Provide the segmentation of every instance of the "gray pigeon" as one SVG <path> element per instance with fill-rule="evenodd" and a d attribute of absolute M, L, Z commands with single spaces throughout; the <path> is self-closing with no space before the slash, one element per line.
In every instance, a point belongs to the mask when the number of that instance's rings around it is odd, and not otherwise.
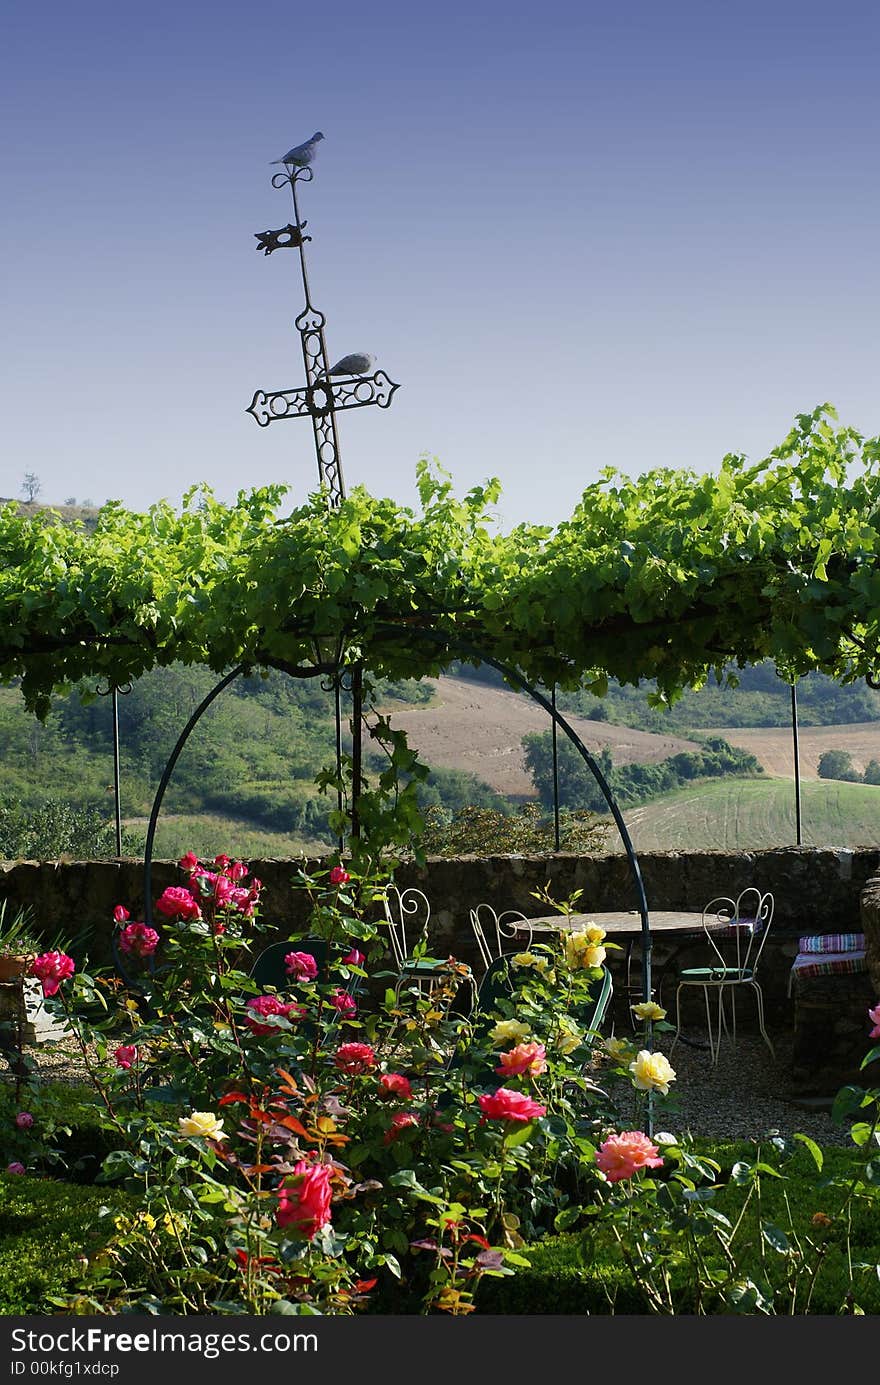
<path fill-rule="evenodd" d="M 299 167 L 305 167 L 311 164 L 316 154 L 318 142 L 325 138 L 320 131 L 314 134 L 311 139 L 291 149 L 280 159 L 271 161 L 272 164 L 278 164 L 293 165 Z"/>
<path fill-rule="evenodd" d="M 372 368 L 376 358 L 372 355 L 367 353 L 352 353 L 342 357 L 329 371 L 330 376 L 341 375 L 352 375 L 363 376 L 369 373 Z"/>

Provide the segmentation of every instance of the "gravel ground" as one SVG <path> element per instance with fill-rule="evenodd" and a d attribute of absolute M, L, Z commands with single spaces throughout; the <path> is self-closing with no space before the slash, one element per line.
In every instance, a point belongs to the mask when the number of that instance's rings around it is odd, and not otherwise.
<path fill-rule="evenodd" d="M 795 1103 L 790 1082 L 791 1033 L 770 1031 L 776 1055 L 773 1059 L 759 1034 L 739 1034 L 735 1051 L 727 1040 L 723 1043 L 717 1065 L 713 1069 L 708 1051 L 679 1042 L 671 1051 L 671 1035 L 657 1035 L 657 1047 L 668 1056 L 677 1076 L 669 1091 L 676 1096 L 675 1104 L 658 1106 L 654 1127 L 726 1140 L 761 1138 L 773 1129 L 786 1136 L 800 1131 L 824 1145 L 850 1145 L 848 1127 L 834 1124 L 827 1109 L 805 1109 Z M 88 1079 L 80 1050 L 71 1039 L 54 1043 L 30 1046 L 26 1052 L 37 1062 L 38 1073 L 46 1079 L 80 1082 Z M 640 1095 L 624 1093 L 621 1102 L 622 1119 L 640 1124 L 644 1118 L 644 1102 Z M 11 1080 L 11 1072 L 0 1068 L 0 1080 Z"/>
<path fill-rule="evenodd" d="M 759 1139 L 773 1129 L 783 1135 L 804 1133 L 823 1145 L 852 1145 L 847 1127 L 834 1124 L 827 1109 L 804 1109 L 791 1091 L 791 1032 L 770 1032 L 776 1057 L 772 1057 L 760 1034 L 738 1034 L 736 1048 L 724 1039 L 716 1066 L 712 1066 L 709 1051 L 689 1046 L 680 1040 L 671 1050 L 671 1035 L 656 1035 L 656 1047 L 666 1054 L 677 1076 L 669 1091 L 676 1094 L 676 1104 L 658 1110 L 654 1128 L 726 1140 Z M 644 1108 L 634 1102 L 630 1112 L 635 1119 Z"/>

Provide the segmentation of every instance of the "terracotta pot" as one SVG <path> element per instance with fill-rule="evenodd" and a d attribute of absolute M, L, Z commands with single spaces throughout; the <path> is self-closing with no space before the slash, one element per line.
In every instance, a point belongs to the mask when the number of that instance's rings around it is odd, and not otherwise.
<path fill-rule="evenodd" d="M 20 956 L 5 954 L 0 954 L 0 982 L 10 982 L 23 978 L 26 972 L 29 960 L 28 956 Z"/>

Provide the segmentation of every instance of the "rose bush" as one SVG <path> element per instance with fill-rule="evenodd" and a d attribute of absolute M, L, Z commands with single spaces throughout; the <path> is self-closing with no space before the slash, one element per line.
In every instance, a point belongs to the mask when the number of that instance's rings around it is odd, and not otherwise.
<path fill-rule="evenodd" d="M 339 867 L 296 883 L 310 893 L 310 934 L 323 940 L 320 966 L 299 939 L 290 940 L 278 986 L 256 985 L 249 972 L 270 931 L 260 916 L 260 886 L 242 863 L 224 855 L 204 864 L 189 852 L 180 863 L 187 883 L 164 890 L 156 904 L 157 926 L 132 922 L 123 904 L 113 912 L 118 944 L 132 970 L 127 988 L 50 963 L 44 973 L 80 1038 L 103 1104 L 103 1119 L 122 1146 L 107 1157 L 101 1177 L 138 1191 L 142 1213 L 121 1220 L 70 1306 L 76 1311 L 265 1312 L 278 1307 L 294 1313 L 361 1311 L 375 1293 L 426 1311 L 469 1312 L 481 1277 L 511 1274 L 522 1264 L 522 1241 L 563 1225 L 609 1186 L 596 1151 L 609 1161 L 616 1128 L 613 1103 L 595 1079 L 596 1049 L 588 1018 L 601 971 L 589 962 L 604 947 L 600 929 L 585 930 L 583 947 L 558 938 L 513 959 L 492 1001 L 472 1015 L 465 1012 L 467 968 L 452 961 L 429 993 L 397 987 L 398 973 L 381 969 L 387 950 L 378 900 L 383 880 Z M 670 1075 L 647 1049 L 638 1072 L 667 1087 Z M 628 1133 L 628 1167 L 650 1170 L 649 1156 Z M 105 1019 L 90 1023 L 96 996 L 111 996 Z"/>

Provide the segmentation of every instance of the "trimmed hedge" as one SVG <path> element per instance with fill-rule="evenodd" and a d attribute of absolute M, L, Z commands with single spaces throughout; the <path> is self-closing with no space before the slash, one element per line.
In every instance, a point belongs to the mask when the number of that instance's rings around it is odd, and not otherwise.
<path fill-rule="evenodd" d="M 80 1256 L 93 1254 L 108 1238 L 109 1227 L 98 1220 L 101 1206 L 121 1209 L 132 1202 L 118 1190 L 109 1188 L 84 1188 L 53 1180 L 0 1173 L 0 1315 L 50 1314 L 58 1311 L 48 1297 L 67 1294 L 81 1273 Z"/>

